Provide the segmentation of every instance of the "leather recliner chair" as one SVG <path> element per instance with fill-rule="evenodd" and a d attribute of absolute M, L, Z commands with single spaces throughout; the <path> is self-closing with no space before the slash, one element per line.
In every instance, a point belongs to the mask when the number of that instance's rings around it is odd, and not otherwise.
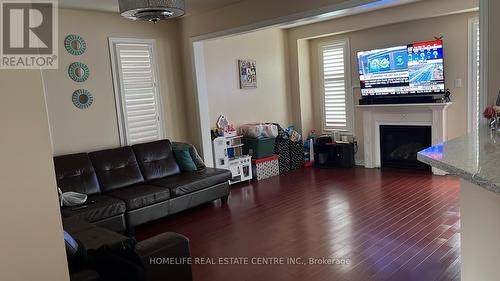
<path fill-rule="evenodd" d="M 185 236 L 174 233 L 163 233 L 154 237 L 142 241 L 135 245 L 135 251 L 142 261 L 145 271 L 146 277 L 148 281 L 162 281 L 166 280 L 185 281 L 192 281 L 192 274 L 191 265 L 189 261 L 190 256 L 189 241 Z M 87 250 L 92 249 L 97 249 L 102 246 L 109 245 L 115 245 L 129 238 L 104 228 L 98 227 L 92 224 L 86 223 L 75 217 L 64 221 L 64 229 L 84 245 Z M 85 268 L 70 268 L 70 281 L 100 281 L 99 273 L 94 270 Z M 180 261 L 174 264 L 163 264 L 163 259 L 173 259 Z"/>

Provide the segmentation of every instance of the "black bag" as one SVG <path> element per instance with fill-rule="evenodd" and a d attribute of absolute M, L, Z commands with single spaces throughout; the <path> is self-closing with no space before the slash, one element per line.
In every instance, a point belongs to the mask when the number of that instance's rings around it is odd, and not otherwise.
<path fill-rule="evenodd" d="M 146 277 L 143 263 L 141 259 L 135 251 L 135 245 L 138 243 L 133 239 L 129 239 L 111 246 L 105 245 L 96 250 L 88 250 L 88 260 L 90 268 L 96 270 L 100 276 L 100 281 L 145 281 Z"/>
<path fill-rule="evenodd" d="M 280 174 L 284 174 L 289 172 L 290 170 L 290 149 L 289 142 L 291 142 L 287 139 L 278 138 L 276 139 L 275 148 L 275 153 L 279 155 L 279 159 L 278 161 Z"/>
<path fill-rule="evenodd" d="M 275 153 L 280 156 L 279 157 L 278 164 L 279 162 L 279 170 L 280 174 L 284 174 L 289 172 L 290 170 L 290 147 L 289 143 L 290 141 L 287 134 L 279 124 L 275 123 L 273 124 L 276 125 L 278 129 L 278 135 L 275 142 Z"/>
<path fill-rule="evenodd" d="M 303 167 L 304 163 L 304 145 L 302 141 L 296 142 L 294 142 L 290 141 L 290 168 L 291 170 L 295 170 Z"/>

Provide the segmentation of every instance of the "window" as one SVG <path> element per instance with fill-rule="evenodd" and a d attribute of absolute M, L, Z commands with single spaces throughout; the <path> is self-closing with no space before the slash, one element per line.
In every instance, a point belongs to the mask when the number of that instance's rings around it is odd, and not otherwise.
<path fill-rule="evenodd" d="M 320 55 L 320 69 L 322 100 L 322 113 L 323 131 L 339 130 L 351 134 L 353 133 L 353 99 L 351 90 L 350 71 L 349 45 L 347 40 L 342 40 L 319 45 Z"/>
<path fill-rule="evenodd" d="M 469 55 L 468 84 L 469 84 L 468 88 L 469 96 L 468 109 L 471 114 L 469 114 L 468 127 L 469 132 L 478 130 L 479 123 L 480 119 L 480 113 L 482 109 L 480 107 L 480 93 L 479 89 L 480 79 L 480 37 L 479 18 L 472 18 L 469 23 Z"/>
<path fill-rule="evenodd" d="M 120 137 L 122 145 L 131 145 L 139 143 L 157 140 L 164 138 L 163 133 L 160 96 L 158 82 L 158 78 L 155 54 L 155 42 L 151 40 L 111 38 L 109 39 L 115 94 L 115 98 L 119 122 Z"/>

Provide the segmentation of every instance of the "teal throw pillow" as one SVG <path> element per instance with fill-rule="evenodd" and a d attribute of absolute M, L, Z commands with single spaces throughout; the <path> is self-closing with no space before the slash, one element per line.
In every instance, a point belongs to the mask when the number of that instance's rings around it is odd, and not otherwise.
<path fill-rule="evenodd" d="M 190 172 L 197 171 L 197 167 L 194 162 L 190 154 L 189 149 L 187 146 L 186 148 L 173 150 L 176 160 L 176 161 L 180 168 L 182 172 Z"/>
<path fill-rule="evenodd" d="M 175 152 L 175 150 L 180 150 L 188 148 L 192 159 L 195 164 L 196 165 L 198 170 L 201 170 L 206 168 L 206 167 L 203 161 L 199 155 L 194 145 L 186 143 L 178 142 L 173 142 L 172 144 L 172 148 Z"/>

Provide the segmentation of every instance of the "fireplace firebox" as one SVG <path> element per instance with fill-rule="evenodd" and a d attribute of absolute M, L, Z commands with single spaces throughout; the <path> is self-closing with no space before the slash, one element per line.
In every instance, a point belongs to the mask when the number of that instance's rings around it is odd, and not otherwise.
<path fill-rule="evenodd" d="M 417 160 L 417 152 L 431 146 L 432 142 L 432 126 L 411 126 L 389 125 L 380 125 L 380 132 L 381 165 L 383 167 L 425 170 L 431 171 L 431 167 Z"/>

